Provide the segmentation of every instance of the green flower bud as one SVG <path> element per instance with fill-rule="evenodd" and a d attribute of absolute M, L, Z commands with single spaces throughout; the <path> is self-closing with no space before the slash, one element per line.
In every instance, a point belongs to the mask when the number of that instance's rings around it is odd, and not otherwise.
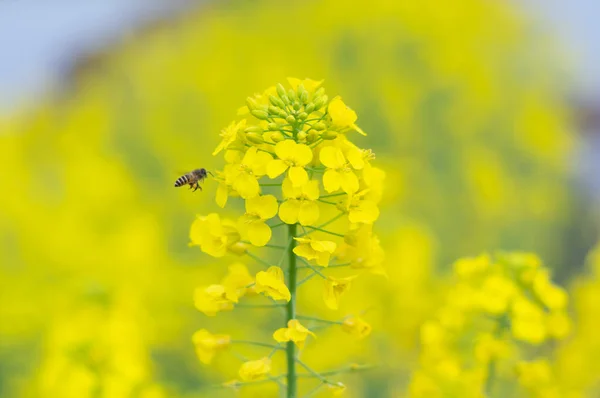
<path fill-rule="evenodd" d="M 297 96 L 295 91 L 291 89 L 288 92 L 288 98 L 289 96 L 290 100 L 295 101 L 297 100 Z"/>
<path fill-rule="evenodd" d="M 314 101 L 316 111 L 317 110 L 318 110 L 324 106 L 327 102 L 328 101 L 328 97 L 326 95 L 318 97 Z"/>
<path fill-rule="evenodd" d="M 262 144 L 264 141 L 261 135 L 257 133 L 248 133 L 247 135 L 246 133 L 246 138 L 251 142 L 257 144 Z"/>
<path fill-rule="evenodd" d="M 307 143 L 311 143 L 315 142 L 318 138 L 319 137 L 317 133 L 314 131 L 310 131 L 307 136 L 306 141 L 307 139 Z"/>
<path fill-rule="evenodd" d="M 280 83 L 279 82 L 276 86 L 276 90 L 280 98 L 283 99 L 283 95 L 284 97 L 286 94 L 286 92 L 284 86 Z"/>
<path fill-rule="evenodd" d="M 281 98 L 285 105 L 286 104 L 290 104 L 291 102 L 288 96 L 284 94 L 284 95 L 281 96 Z"/>
<path fill-rule="evenodd" d="M 285 105 L 283 101 L 279 98 L 272 95 L 269 98 L 271 104 L 277 107 L 281 108 L 285 107 Z"/>
<path fill-rule="evenodd" d="M 246 104 L 249 110 L 251 111 L 257 109 L 259 105 L 258 104 L 255 99 L 254 99 L 251 97 L 247 97 L 246 100 Z"/>
<path fill-rule="evenodd" d="M 263 120 L 267 120 L 269 116 L 267 112 L 264 110 L 263 110 L 256 109 L 251 111 L 251 114 L 258 119 Z"/>
<path fill-rule="evenodd" d="M 286 117 L 286 121 L 290 124 L 294 124 L 296 121 L 296 120 L 293 115 L 289 115 Z"/>
<path fill-rule="evenodd" d="M 305 90 L 301 92 L 299 96 L 300 99 L 303 104 L 307 104 L 309 100 L 309 95 L 308 91 Z"/>
<path fill-rule="evenodd" d="M 300 109 L 301 107 L 301 106 L 300 102 L 296 101 L 293 104 L 294 111 L 295 109 L 296 111 Z"/>
<path fill-rule="evenodd" d="M 306 140 L 307 136 L 307 133 L 303 131 L 301 131 L 297 134 L 297 138 L 302 141 Z"/>
<path fill-rule="evenodd" d="M 257 133 L 262 134 L 264 130 L 263 129 L 262 127 L 258 126 L 249 126 L 244 129 L 245 134 L 246 133 Z"/>
<path fill-rule="evenodd" d="M 271 131 L 275 131 L 280 129 L 280 126 L 276 123 L 269 123 L 268 125 L 268 129 Z"/>
<path fill-rule="evenodd" d="M 334 131 L 328 130 L 321 134 L 321 137 L 325 140 L 331 140 L 335 139 L 338 135 L 338 133 Z"/>
<path fill-rule="evenodd" d="M 299 119 L 304 120 L 308 117 L 308 113 L 304 112 L 301 112 L 298 116 Z"/>
<path fill-rule="evenodd" d="M 282 108 L 278 114 L 279 117 L 283 119 L 286 119 L 288 115 L 288 113 L 284 110 Z"/>
<path fill-rule="evenodd" d="M 324 95 L 325 91 L 326 90 L 322 87 L 321 87 L 315 92 L 314 97 L 314 98 L 319 97 Z"/>
<path fill-rule="evenodd" d="M 269 106 L 268 108 L 268 112 L 273 115 L 279 115 L 279 112 L 282 110 L 278 107 L 274 106 Z"/>
<path fill-rule="evenodd" d="M 318 131 L 322 131 L 326 129 L 326 127 L 325 123 L 321 122 L 317 122 L 312 126 L 313 128 L 314 129 Z"/>
<path fill-rule="evenodd" d="M 315 104 L 311 102 L 312 103 L 308 103 L 305 107 L 305 111 L 309 114 L 312 113 L 315 109 Z"/>
<path fill-rule="evenodd" d="M 276 132 L 271 135 L 271 139 L 276 143 L 284 140 L 285 138 L 281 132 Z"/>

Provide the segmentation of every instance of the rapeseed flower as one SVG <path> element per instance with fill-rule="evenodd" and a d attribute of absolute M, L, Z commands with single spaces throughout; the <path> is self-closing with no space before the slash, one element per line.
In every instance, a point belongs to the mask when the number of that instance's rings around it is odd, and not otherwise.
<path fill-rule="evenodd" d="M 226 335 L 213 335 L 205 329 L 202 329 L 194 333 L 192 340 L 195 346 L 197 355 L 200 361 L 205 364 L 210 364 L 216 353 L 229 347 L 231 342 L 230 336 Z"/>
<path fill-rule="evenodd" d="M 295 343 L 300 349 L 302 349 L 307 338 L 310 335 L 316 338 L 315 334 L 301 324 L 298 320 L 293 319 L 288 321 L 287 328 L 280 328 L 274 332 L 273 337 L 277 342 L 286 342 L 291 341 Z"/>
<path fill-rule="evenodd" d="M 271 238 L 272 234 L 270 227 L 265 222 L 276 215 L 278 210 L 278 206 L 277 199 L 272 195 L 264 195 L 247 199 L 245 203 L 246 212 L 239 220 L 239 225 L 243 235 L 247 237 L 254 246 L 263 246 L 268 243 Z"/>
<path fill-rule="evenodd" d="M 328 266 L 331 256 L 335 251 L 337 246 L 335 242 L 322 240 L 318 240 L 311 238 L 293 238 L 301 244 L 292 249 L 295 254 L 308 260 L 315 260 L 316 264 L 324 267 Z"/>
<path fill-rule="evenodd" d="M 271 360 L 266 357 L 258 360 L 249 361 L 245 362 L 240 368 L 239 371 L 240 378 L 244 381 L 252 381 L 261 379 L 265 377 L 271 370 Z"/>
<path fill-rule="evenodd" d="M 256 274 L 256 283 L 254 288 L 257 293 L 262 293 L 268 297 L 270 297 L 275 300 L 281 300 L 290 301 L 291 297 L 290 291 L 284 282 L 283 273 L 282 269 L 273 265 L 266 271 L 261 271 Z"/>

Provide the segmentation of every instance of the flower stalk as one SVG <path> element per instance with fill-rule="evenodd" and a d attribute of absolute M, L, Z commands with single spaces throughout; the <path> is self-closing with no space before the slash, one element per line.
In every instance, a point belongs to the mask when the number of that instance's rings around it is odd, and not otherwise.
<path fill-rule="evenodd" d="M 246 358 L 231 351 L 243 362 L 238 371 L 240 379 L 224 384 L 231 387 L 275 382 L 285 391 L 288 398 L 296 398 L 301 390 L 298 379 L 312 377 L 337 393 L 345 389 L 343 383 L 325 378 L 347 370 L 321 373 L 299 359 L 299 353 L 311 338 L 316 338 L 314 330 L 323 330 L 323 326 L 305 327 L 300 320 L 318 322 L 327 326 L 337 325 L 343 331 L 362 339 L 371 333 L 371 326 L 360 318 L 348 314 L 338 322 L 297 315 L 298 286 L 310 282 L 322 284 L 322 307 L 337 311 L 341 299 L 358 275 L 335 277 L 329 275 L 328 267 L 376 270 L 384 260 L 378 237 L 372 233 L 372 225 L 379 215 L 378 205 L 381 195 L 384 173 L 369 163 L 374 157 L 370 150 L 359 148 L 346 137 L 352 131 L 364 134 L 355 123 L 358 115 L 337 96 L 330 101 L 319 81 L 289 79 L 291 89 L 279 84 L 262 94 L 247 99 L 246 106 L 238 113 L 242 119 L 233 122 L 221 132 L 222 141 L 213 154 L 223 153 L 226 163 L 222 171 L 216 171 L 216 204 L 223 209 L 230 200 L 242 200 L 245 212 L 235 221 L 222 218 L 216 213 L 198 217 L 192 225 L 190 236 L 192 243 L 211 256 L 219 258 L 232 253 L 238 258 L 220 283 L 199 287 L 194 296 L 196 308 L 209 317 L 225 311 L 279 309 L 284 313 L 285 326 L 270 332 L 277 345 L 259 342 L 243 334 L 234 338 L 201 330 L 195 336 L 196 349 L 202 363 L 209 363 L 215 355 L 233 343 L 250 345 L 270 349 L 258 358 Z M 285 352 L 287 370 L 285 374 L 271 375 L 272 356 Z M 273 229 L 287 225 L 287 240 L 282 242 L 273 241 Z M 270 305 L 253 302 L 258 294 L 271 300 Z M 299 279 L 298 271 L 309 270 L 308 274 Z M 339 228 L 325 228 L 339 220 Z M 298 373 L 297 366 L 304 368 L 309 373 Z M 280 324 L 283 319 L 274 317 L 273 324 Z M 347 371 L 358 370 L 358 365 L 351 365 Z M 256 252 L 256 248 L 277 249 Z M 249 267 L 257 269 L 252 276 Z M 317 275 L 318 282 L 310 281 Z"/>
<path fill-rule="evenodd" d="M 286 323 L 296 318 L 296 303 L 297 271 L 296 256 L 294 252 L 296 232 L 297 231 L 296 224 L 288 225 L 288 238 L 290 242 L 288 246 L 288 284 L 290 291 L 291 298 L 287 305 Z M 287 398 L 295 398 L 297 394 L 296 359 L 295 356 L 295 343 L 288 340 L 286 350 L 287 374 Z"/>

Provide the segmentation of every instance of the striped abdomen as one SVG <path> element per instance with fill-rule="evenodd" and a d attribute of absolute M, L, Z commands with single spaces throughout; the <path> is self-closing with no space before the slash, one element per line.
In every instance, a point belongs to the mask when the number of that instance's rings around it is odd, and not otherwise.
<path fill-rule="evenodd" d="M 175 187 L 179 187 L 189 183 L 190 181 L 189 173 L 180 177 L 176 180 L 174 185 Z"/>

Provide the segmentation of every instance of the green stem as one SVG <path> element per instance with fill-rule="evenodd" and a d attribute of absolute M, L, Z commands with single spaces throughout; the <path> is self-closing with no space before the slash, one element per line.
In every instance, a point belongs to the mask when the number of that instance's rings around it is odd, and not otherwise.
<path fill-rule="evenodd" d="M 268 267 L 272 266 L 266 261 L 248 251 L 246 251 L 246 254 L 250 257 L 254 259 L 256 261 Z"/>
<path fill-rule="evenodd" d="M 296 242 L 294 239 L 297 233 L 295 224 L 288 226 L 288 237 L 289 241 L 288 248 L 288 287 L 290 291 L 291 298 L 287 306 L 286 328 L 287 327 L 287 322 L 296 318 L 296 292 L 297 280 L 296 257 L 293 251 Z M 296 398 L 297 394 L 297 384 L 295 354 L 295 344 L 292 340 L 287 343 L 286 353 L 287 365 L 287 398 Z"/>
<path fill-rule="evenodd" d="M 315 317 L 305 316 L 297 315 L 297 319 L 306 320 L 310 320 L 318 322 L 326 323 L 330 324 L 334 324 L 343 325 L 343 322 L 341 321 L 335 321 L 323 319 Z"/>
<path fill-rule="evenodd" d="M 490 361 L 488 362 L 487 377 L 485 384 L 485 395 L 487 398 L 491 398 L 492 396 L 493 384 L 495 378 L 496 368 L 496 361 L 494 358 L 490 358 Z"/>
<path fill-rule="evenodd" d="M 272 344 L 257 342 L 245 340 L 231 340 L 231 343 L 238 344 L 245 344 L 257 346 L 270 348 L 276 350 L 283 350 L 283 348 Z"/>
<path fill-rule="evenodd" d="M 345 213 L 341 213 L 336 216 L 328 221 L 322 224 L 317 227 L 313 228 L 314 229 L 316 230 L 316 228 L 322 228 L 336 221 L 345 215 Z M 298 237 L 302 237 L 311 233 L 315 231 L 308 231 L 298 236 Z"/>
<path fill-rule="evenodd" d="M 345 235 L 337 233 L 330 231 L 317 227 L 307 226 L 307 228 L 326 233 L 332 235 L 340 237 L 345 237 Z"/>

